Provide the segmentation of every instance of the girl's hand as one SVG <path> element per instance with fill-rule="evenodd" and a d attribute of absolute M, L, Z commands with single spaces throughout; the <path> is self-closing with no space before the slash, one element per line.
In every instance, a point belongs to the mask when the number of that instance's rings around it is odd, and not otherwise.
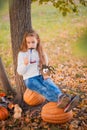
<path fill-rule="evenodd" d="M 43 75 L 44 80 L 49 79 L 47 78 L 52 78 L 48 75 Z"/>
<path fill-rule="evenodd" d="M 27 65 L 28 65 L 29 61 L 29 60 L 26 56 L 24 59 L 24 64 Z"/>

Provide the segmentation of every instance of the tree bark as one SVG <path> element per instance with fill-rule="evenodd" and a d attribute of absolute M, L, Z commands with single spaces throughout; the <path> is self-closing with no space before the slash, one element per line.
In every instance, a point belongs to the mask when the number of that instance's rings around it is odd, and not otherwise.
<path fill-rule="evenodd" d="M 3 87 L 5 92 L 7 93 L 11 93 L 10 92 L 14 94 L 15 93 L 11 86 L 10 82 L 9 81 L 6 73 L 5 70 L 4 66 L 2 62 L 1 57 L 0 58 L 0 77 L 2 85 L 2 87 Z"/>
<path fill-rule="evenodd" d="M 22 40 L 23 36 L 26 31 L 30 32 L 32 30 L 31 19 L 31 0 L 9 0 L 9 9 L 10 23 L 11 39 L 12 44 L 13 60 L 14 68 L 15 78 L 17 89 L 17 99 L 19 102 L 20 103 L 25 89 L 25 85 L 24 85 L 22 77 L 18 75 L 17 70 L 16 72 L 17 68 L 17 57 L 18 53 Z"/>

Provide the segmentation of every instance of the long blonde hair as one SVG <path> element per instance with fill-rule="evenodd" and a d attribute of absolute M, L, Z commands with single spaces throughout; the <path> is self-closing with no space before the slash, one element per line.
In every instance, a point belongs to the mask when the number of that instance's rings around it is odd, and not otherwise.
<path fill-rule="evenodd" d="M 41 68 L 43 64 L 44 66 L 46 63 L 46 58 L 44 53 L 43 50 L 42 46 L 40 42 L 40 38 L 38 34 L 34 31 L 33 32 L 29 32 L 31 33 L 27 32 L 25 33 L 23 37 L 22 43 L 21 44 L 20 51 L 25 52 L 28 50 L 26 41 L 26 37 L 30 37 L 28 36 L 35 37 L 36 38 L 38 43 L 37 44 L 36 50 L 37 50 L 39 55 L 40 61 L 39 60 L 39 65 Z"/>

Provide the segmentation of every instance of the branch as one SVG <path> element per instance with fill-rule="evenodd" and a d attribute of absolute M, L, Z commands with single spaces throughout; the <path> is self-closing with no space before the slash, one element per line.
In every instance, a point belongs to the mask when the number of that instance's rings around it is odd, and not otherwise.
<path fill-rule="evenodd" d="M 15 92 L 12 88 L 8 79 L 7 75 L 5 71 L 4 66 L 2 62 L 1 57 L 0 58 L 0 78 L 2 83 L 2 87 L 3 87 L 6 93 L 13 92 L 11 93 L 15 94 Z"/>

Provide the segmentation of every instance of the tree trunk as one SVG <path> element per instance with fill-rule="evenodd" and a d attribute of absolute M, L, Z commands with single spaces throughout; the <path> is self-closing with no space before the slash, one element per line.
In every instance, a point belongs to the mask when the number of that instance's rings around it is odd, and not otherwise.
<path fill-rule="evenodd" d="M 2 83 L 2 87 L 3 87 L 6 93 L 10 93 L 10 92 L 14 94 L 15 93 L 11 86 L 6 73 L 4 67 L 3 63 L 2 62 L 1 57 L 0 59 L 0 78 Z"/>
<path fill-rule="evenodd" d="M 9 10 L 10 22 L 11 38 L 12 45 L 13 59 L 14 68 L 15 78 L 17 89 L 17 99 L 19 102 L 20 103 L 25 89 L 25 85 L 24 85 L 22 77 L 18 75 L 17 70 L 17 57 L 19 49 L 23 36 L 26 31 L 30 32 L 32 30 L 31 19 L 31 0 L 9 0 Z"/>

